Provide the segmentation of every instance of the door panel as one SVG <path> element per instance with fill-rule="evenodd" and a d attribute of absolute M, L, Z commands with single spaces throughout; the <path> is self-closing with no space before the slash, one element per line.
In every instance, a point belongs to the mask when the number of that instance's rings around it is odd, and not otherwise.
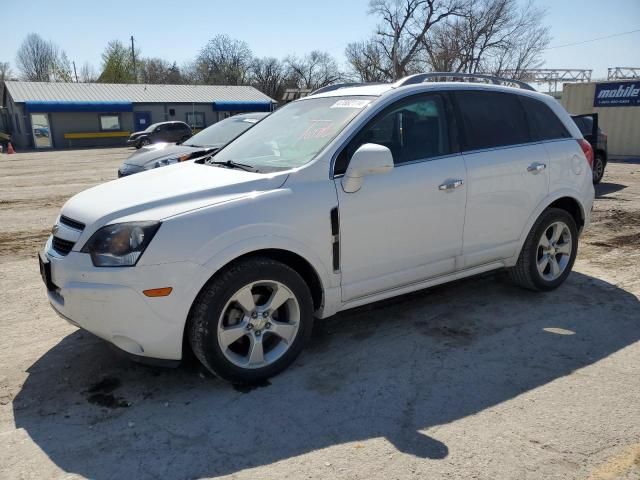
<path fill-rule="evenodd" d="M 535 207 L 541 202 L 548 193 L 550 167 L 547 151 L 540 143 L 500 148 L 463 154 L 467 172 L 467 204 L 463 242 L 465 268 L 512 256 L 516 253 L 523 229 Z"/>
<path fill-rule="evenodd" d="M 135 131 L 140 131 L 144 130 L 151 125 L 151 112 L 134 112 L 135 127 Z"/>
<path fill-rule="evenodd" d="M 52 146 L 49 118 L 48 114 L 44 113 L 31 113 L 31 125 L 34 144 L 35 148 L 39 149 L 42 148 L 51 148 Z"/>
<path fill-rule="evenodd" d="M 335 180 L 339 198 L 342 292 L 345 301 L 455 271 L 456 257 L 462 254 L 462 234 L 467 190 L 464 186 L 446 191 L 440 189 L 440 185 L 447 181 L 465 179 L 464 162 L 460 154 L 431 160 L 398 165 L 388 174 L 365 177 L 360 191 L 353 193 L 344 193 L 339 179 Z"/>

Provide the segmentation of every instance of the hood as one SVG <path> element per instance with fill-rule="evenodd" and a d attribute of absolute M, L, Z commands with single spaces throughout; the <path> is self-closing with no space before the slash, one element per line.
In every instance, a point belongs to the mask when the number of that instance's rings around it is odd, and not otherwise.
<path fill-rule="evenodd" d="M 198 151 L 203 149 L 170 143 L 151 144 L 149 147 L 145 147 L 134 153 L 124 161 L 125 164 L 143 167 L 148 164 L 163 158 L 174 155 L 178 156 Z"/>
<path fill-rule="evenodd" d="M 62 214 L 87 226 L 83 235 L 93 233 L 97 228 L 114 221 L 159 220 L 195 209 L 213 205 L 257 193 L 279 188 L 285 181 L 289 174 L 277 173 L 268 175 L 249 172 L 238 169 L 221 168 L 188 161 L 183 163 L 155 169 L 102 184 L 84 191 L 74 196 L 63 206 Z"/>

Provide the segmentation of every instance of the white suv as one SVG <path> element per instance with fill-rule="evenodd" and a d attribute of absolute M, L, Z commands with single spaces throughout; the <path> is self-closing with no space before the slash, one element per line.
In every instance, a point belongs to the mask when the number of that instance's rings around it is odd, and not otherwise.
<path fill-rule="evenodd" d="M 258 382 L 281 371 L 296 358 L 311 333 L 313 321 L 350 308 L 487 271 L 506 268 L 519 285 L 542 292 L 556 288 L 568 277 L 576 256 L 579 232 L 589 223 L 594 195 L 591 167 L 593 151 L 569 116 L 553 98 L 530 90 L 486 83 L 433 82 L 430 74 L 412 76 L 393 84 L 332 86 L 284 106 L 205 161 L 186 162 L 99 185 L 72 197 L 64 206 L 39 261 L 51 305 L 61 316 L 135 356 L 179 362 L 188 347 L 211 372 L 234 383 Z"/>

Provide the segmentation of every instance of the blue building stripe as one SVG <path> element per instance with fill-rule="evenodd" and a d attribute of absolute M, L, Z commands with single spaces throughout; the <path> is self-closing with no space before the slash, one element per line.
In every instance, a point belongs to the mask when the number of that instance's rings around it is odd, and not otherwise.
<path fill-rule="evenodd" d="M 213 111 L 230 111 L 239 112 L 243 111 L 256 112 L 270 112 L 272 109 L 272 102 L 268 101 L 217 101 L 213 103 Z"/>
<path fill-rule="evenodd" d="M 89 101 L 25 101 L 26 112 L 40 112 L 44 113 L 57 112 L 129 112 L 133 111 L 133 103 L 126 101 L 111 102 Z"/>

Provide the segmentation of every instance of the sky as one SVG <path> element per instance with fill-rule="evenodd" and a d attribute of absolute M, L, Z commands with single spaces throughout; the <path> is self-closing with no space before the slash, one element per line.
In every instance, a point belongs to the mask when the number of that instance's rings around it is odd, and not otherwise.
<path fill-rule="evenodd" d="M 368 37 L 375 28 L 376 18 L 367 14 L 367 0 L 323 0 L 315 3 L 302 0 L 228 0 L 178 1 L 110 0 L 106 1 L 86 0 L 3 0 L 3 33 L 0 45 L 0 61 L 10 61 L 15 74 L 15 52 L 27 33 L 35 32 L 59 45 L 79 67 L 86 61 L 99 70 L 101 53 L 109 40 L 119 39 L 127 43 L 132 34 L 143 56 L 159 57 L 182 64 L 191 60 L 212 36 L 223 33 L 247 42 L 256 56 L 271 56 L 282 58 L 290 54 L 302 55 L 314 49 L 327 51 L 343 62 L 346 44 Z M 546 10 L 545 23 L 550 27 L 553 47 L 640 29 L 640 0 L 534 0 L 536 5 Z M 640 31 L 632 34 L 561 48 L 549 48 L 543 54 L 546 68 L 591 68 L 594 78 L 606 78 L 607 68 L 619 66 L 640 67 Z"/>

